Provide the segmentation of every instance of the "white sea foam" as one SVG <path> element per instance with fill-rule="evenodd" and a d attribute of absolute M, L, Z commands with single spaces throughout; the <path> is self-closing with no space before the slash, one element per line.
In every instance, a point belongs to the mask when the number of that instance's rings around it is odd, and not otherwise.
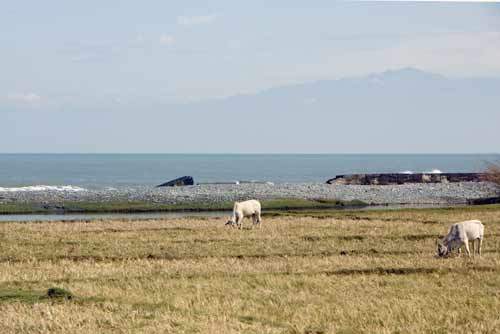
<path fill-rule="evenodd" d="M 430 171 L 426 171 L 423 173 L 428 174 L 442 174 L 443 172 L 441 170 L 437 169 L 433 169 Z"/>
<path fill-rule="evenodd" d="M 55 192 L 53 191 L 66 192 L 77 192 L 86 191 L 87 189 L 76 186 L 68 185 L 59 186 L 39 185 L 32 185 L 34 186 L 14 187 L 0 187 L 0 192 L 41 192 L 50 191 Z"/>
<path fill-rule="evenodd" d="M 433 169 L 431 170 L 421 172 L 424 174 L 442 174 L 443 172 L 441 170 L 437 169 Z M 407 170 L 399 172 L 399 174 L 414 174 L 414 172 L 410 170 Z"/>

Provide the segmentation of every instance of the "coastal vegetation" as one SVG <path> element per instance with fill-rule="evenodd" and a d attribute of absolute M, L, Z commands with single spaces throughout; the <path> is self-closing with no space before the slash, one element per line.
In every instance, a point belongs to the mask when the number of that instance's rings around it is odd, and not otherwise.
<path fill-rule="evenodd" d="M 205 211 L 230 211 L 233 207 L 233 202 L 191 202 L 167 203 L 157 203 L 142 201 L 112 202 L 87 202 L 83 201 L 73 202 L 61 201 L 50 205 L 37 203 L 4 203 L 0 204 L 0 214 L 40 214 L 60 212 L 69 213 L 135 213 L 158 212 L 177 212 L 190 211 L 194 212 Z M 361 201 L 344 201 L 332 199 L 311 199 L 289 198 L 278 198 L 278 199 L 261 200 L 263 209 L 270 210 L 331 209 L 366 206 L 367 204 Z"/>
<path fill-rule="evenodd" d="M 491 182 L 499 186 L 500 188 L 500 162 L 495 163 L 489 162 L 488 161 L 487 166 L 484 175 L 485 181 Z"/>
<path fill-rule="evenodd" d="M 269 211 L 261 229 L 251 229 L 248 221 L 243 231 L 224 226 L 224 219 L 196 218 L 148 220 L 99 220 L 76 222 L 13 222 L 0 224 L 0 327 L 1 333 L 149 333 L 153 332 L 192 333 L 435 333 L 495 333 L 500 326 L 498 311 L 500 306 L 500 205 L 457 208 L 368 211 L 301 210 Z M 473 218 L 480 219 L 485 224 L 485 238 L 482 258 L 453 257 L 445 259 L 435 257 L 436 241 L 446 233 L 451 223 Z"/>

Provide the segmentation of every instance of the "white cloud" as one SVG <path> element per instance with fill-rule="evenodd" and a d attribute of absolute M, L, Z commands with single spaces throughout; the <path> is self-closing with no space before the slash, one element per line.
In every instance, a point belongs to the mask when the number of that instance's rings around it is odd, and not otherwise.
<path fill-rule="evenodd" d="M 210 24 L 214 22 L 216 18 L 216 15 L 211 14 L 213 15 L 192 16 L 178 16 L 177 19 L 177 23 L 181 25 L 195 25 Z"/>
<path fill-rule="evenodd" d="M 172 45 L 174 42 L 174 37 L 170 35 L 164 35 L 160 36 L 160 44 L 165 45 Z"/>
<path fill-rule="evenodd" d="M 40 95 L 33 93 L 15 93 L 7 95 L 7 100 L 9 100 L 17 102 L 30 103 L 34 103 L 39 101 L 42 99 Z"/>

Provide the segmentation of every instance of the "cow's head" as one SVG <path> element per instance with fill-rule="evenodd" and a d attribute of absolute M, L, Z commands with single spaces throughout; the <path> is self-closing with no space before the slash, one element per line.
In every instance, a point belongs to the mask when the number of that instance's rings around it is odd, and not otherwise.
<path fill-rule="evenodd" d="M 437 252 L 439 257 L 447 256 L 448 254 L 448 247 L 440 243 L 437 246 Z"/>
<path fill-rule="evenodd" d="M 233 227 L 237 224 L 236 223 L 234 220 L 230 219 L 226 222 L 226 224 L 224 225 Z"/>

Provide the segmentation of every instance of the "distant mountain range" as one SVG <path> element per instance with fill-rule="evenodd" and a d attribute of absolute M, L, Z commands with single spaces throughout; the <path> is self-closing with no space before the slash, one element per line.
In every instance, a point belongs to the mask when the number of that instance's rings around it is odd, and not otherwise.
<path fill-rule="evenodd" d="M 460 78 L 448 77 L 410 68 L 382 72 L 381 73 L 335 80 L 327 80 L 273 88 L 254 94 L 240 95 L 185 104 L 144 105 L 144 100 L 133 106 L 121 105 L 106 110 L 105 106 L 80 107 L 74 110 L 68 107 L 45 110 L 43 103 L 32 107 L 14 106 L 1 114 L 3 124 L 9 124 L 2 129 L 2 136 L 9 139 L 0 143 L 0 151 L 9 152 L 121 152 L 308 152 L 335 152 L 339 153 L 368 152 L 498 152 L 500 115 L 500 78 Z"/>
<path fill-rule="evenodd" d="M 478 111 L 487 112 L 499 112 L 500 100 L 500 78 L 458 78 L 448 77 L 412 68 L 406 68 L 397 70 L 389 70 L 382 73 L 332 80 L 324 80 L 315 82 L 285 86 L 270 89 L 255 94 L 239 95 L 221 99 L 208 100 L 182 106 L 183 109 L 206 110 L 225 112 L 251 112 L 264 113 L 275 111 L 299 112 L 304 111 L 339 112 L 375 112 L 379 111 L 392 112 L 474 112 Z"/>

